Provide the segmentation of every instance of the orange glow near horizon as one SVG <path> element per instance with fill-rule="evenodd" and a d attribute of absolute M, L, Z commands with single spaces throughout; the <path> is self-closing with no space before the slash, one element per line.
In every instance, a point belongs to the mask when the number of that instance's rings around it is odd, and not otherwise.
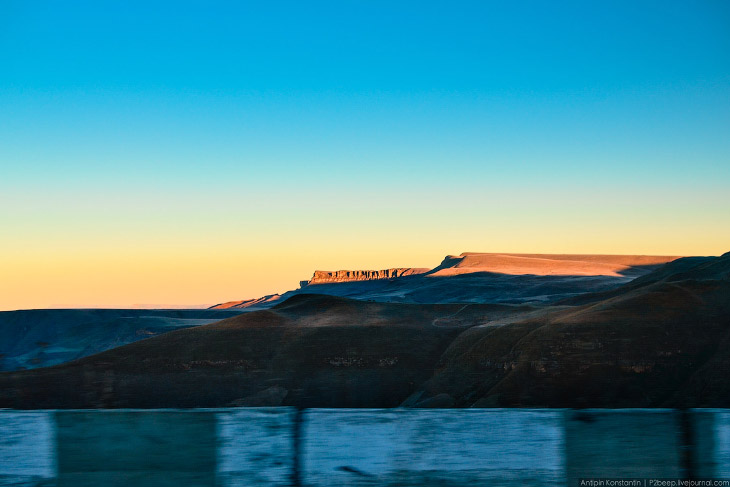
<path fill-rule="evenodd" d="M 459 254 L 462 250 L 479 251 L 498 251 L 508 247 L 508 242 L 492 239 L 489 246 L 470 241 L 454 251 L 455 242 L 439 234 L 429 240 L 428 231 L 405 238 L 407 234 L 382 243 L 364 238 L 360 245 L 351 238 L 327 239 L 310 235 L 311 240 L 287 248 L 279 241 L 259 241 L 257 246 L 220 245 L 207 248 L 195 246 L 165 246 L 146 248 L 104 246 L 72 248 L 49 248 L 39 247 L 3 252 L 2 262 L 3 278 L 0 282 L 0 309 L 7 310 L 36 308 L 202 306 L 278 293 L 297 288 L 299 281 L 310 278 L 314 270 L 363 269 L 380 269 L 394 267 L 436 267 L 446 254 Z M 690 238 L 674 239 L 671 245 L 662 246 L 642 245 L 618 242 L 608 246 L 598 238 L 594 241 L 585 238 L 570 245 L 554 237 L 543 241 L 544 253 L 585 253 L 661 255 L 720 255 L 725 249 L 718 245 L 693 246 Z M 536 249 L 529 244 L 526 237 L 522 244 L 511 243 L 511 253 L 533 253 Z"/>
<path fill-rule="evenodd" d="M 215 193 L 210 187 L 203 197 L 167 186 L 112 188 L 108 191 L 45 193 L 42 198 L 30 198 L 19 190 L 0 194 L 0 207 L 13 210 L 0 213 L 3 237 L 0 241 L 0 310 L 59 307 L 131 307 L 137 305 L 200 306 L 294 290 L 300 281 L 310 278 L 314 270 L 377 269 L 396 267 L 436 267 L 446 255 L 475 252 L 658 255 L 720 255 L 730 249 L 729 201 L 721 187 L 694 191 L 691 202 L 674 198 L 675 190 L 613 193 L 569 189 L 549 191 L 538 186 L 505 187 L 489 191 L 465 183 L 460 190 L 373 188 L 362 190 L 347 187 L 318 194 L 305 187 L 276 192 L 236 191 L 230 185 Z"/>

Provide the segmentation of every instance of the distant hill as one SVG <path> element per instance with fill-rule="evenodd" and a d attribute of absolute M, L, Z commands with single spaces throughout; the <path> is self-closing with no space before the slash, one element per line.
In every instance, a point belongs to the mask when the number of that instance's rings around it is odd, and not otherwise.
<path fill-rule="evenodd" d="M 62 363 L 163 333 L 182 328 L 207 324 L 235 315 L 241 311 L 107 309 L 41 309 L 0 312 L 0 371 L 36 368 Z"/>

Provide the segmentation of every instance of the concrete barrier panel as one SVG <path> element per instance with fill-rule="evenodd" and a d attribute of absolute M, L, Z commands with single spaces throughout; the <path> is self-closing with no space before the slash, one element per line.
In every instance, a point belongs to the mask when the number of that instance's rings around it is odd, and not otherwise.
<path fill-rule="evenodd" d="M 515 409 L 429 410 L 407 409 L 376 410 L 310 409 L 300 414 L 289 408 L 238 408 L 203 410 L 0 411 L 0 486 L 14 485 L 43 486 L 209 486 L 224 487 L 301 485 L 308 487 L 386 485 L 412 486 L 515 485 L 578 485 L 579 478 L 675 478 L 688 474 L 701 478 L 730 478 L 730 410 L 695 410 L 684 412 L 669 410 L 533 410 Z"/>
<path fill-rule="evenodd" d="M 702 478 L 730 478 L 730 412 L 726 410 L 710 409 L 697 409 L 692 411 L 693 434 L 695 445 L 693 458 L 697 477 Z"/>
<path fill-rule="evenodd" d="M 305 414 L 302 454 L 303 484 L 315 486 L 364 485 L 411 485 L 415 486 L 438 485 L 513 485 L 516 480 L 522 485 L 562 485 L 564 466 L 563 413 L 559 411 L 509 410 L 334 410 L 307 410 Z"/>
<path fill-rule="evenodd" d="M 213 412 L 172 411 L 65 411 L 56 413 L 57 434 L 58 486 L 81 487 L 90 486 L 168 486 L 173 487 L 181 485 L 215 487 L 216 459 L 216 418 Z"/>
<path fill-rule="evenodd" d="M 291 485 L 294 462 L 293 433 L 296 410 L 288 408 L 252 408 L 248 409 L 238 409 L 217 413 L 218 461 L 217 474 L 219 487 L 242 487 L 263 485 L 274 487 Z"/>
<path fill-rule="evenodd" d="M 48 485 L 56 475 L 55 422 L 52 412 L 1 411 L 0 416 L 0 485 Z"/>
<path fill-rule="evenodd" d="M 579 478 L 678 478 L 682 472 L 682 465 L 680 456 L 681 436 L 677 412 L 672 410 L 643 409 L 609 410 L 588 410 L 566 411 L 566 458 L 568 486 L 577 486 Z"/>

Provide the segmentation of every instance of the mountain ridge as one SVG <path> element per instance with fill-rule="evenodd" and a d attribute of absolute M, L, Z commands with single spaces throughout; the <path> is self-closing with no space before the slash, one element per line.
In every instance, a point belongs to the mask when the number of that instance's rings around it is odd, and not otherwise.
<path fill-rule="evenodd" d="M 265 309 L 297 293 L 320 293 L 344 296 L 352 298 L 381 301 L 428 302 L 452 302 L 447 298 L 438 298 L 439 290 L 447 286 L 439 284 L 437 280 L 462 277 L 468 281 L 465 287 L 498 287 L 497 280 L 510 281 L 509 276 L 523 276 L 528 286 L 543 286 L 566 289 L 566 282 L 573 280 L 575 284 L 568 294 L 579 294 L 586 283 L 579 278 L 594 279 L 587 284 L 590 292 L 621 284 L 647 273 L 664 264 L 680 258 L 676 256 L 620 255 L 600 254 L 531 254 L 463 252 L 459 255 L 447 255 L 438 266 L 431 269 L 402 267 L 377 270 L 345 270 L 331 271 L 315 270 L 311 279 L 300 282 L 300 288 L 280 294 L 267 295 L 263 297 L 217 304 L 209 309 Z M 477 292 L 463 295 L 464 302 L 488 302 L 488 299 L 480 300 Z M 543 299 L 535 287 L 535 294 L 524 293 L 515 299 Z M 507 282 L 507 288 L 515 288 L 514 283 Z M 484 293 L 489 297 L 495 293 Z"/>

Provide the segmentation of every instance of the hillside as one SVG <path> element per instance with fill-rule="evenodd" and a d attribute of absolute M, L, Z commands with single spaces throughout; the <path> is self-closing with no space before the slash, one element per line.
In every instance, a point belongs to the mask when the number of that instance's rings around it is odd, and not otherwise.
<path fill-rule="evenodd" d="M 510 315 L 535 312 L 532 308 L 491 305 L 423 305 L 371 303 L 319 295 L 300 295 L 292 298 L 272 309 L 246 313 L 209 325 L 175 331 L 58 366 L 30 371 L 0 374 L 0 407 L 37 408 L 136 407 L 203 407 L 270 404 L 329 405 L 335 407 L 390 407 L 399 405 L 416 386 L 428 378 L 433 365 L 449 344 L 463 329 L 490 320 L 498 320 Z"/>

